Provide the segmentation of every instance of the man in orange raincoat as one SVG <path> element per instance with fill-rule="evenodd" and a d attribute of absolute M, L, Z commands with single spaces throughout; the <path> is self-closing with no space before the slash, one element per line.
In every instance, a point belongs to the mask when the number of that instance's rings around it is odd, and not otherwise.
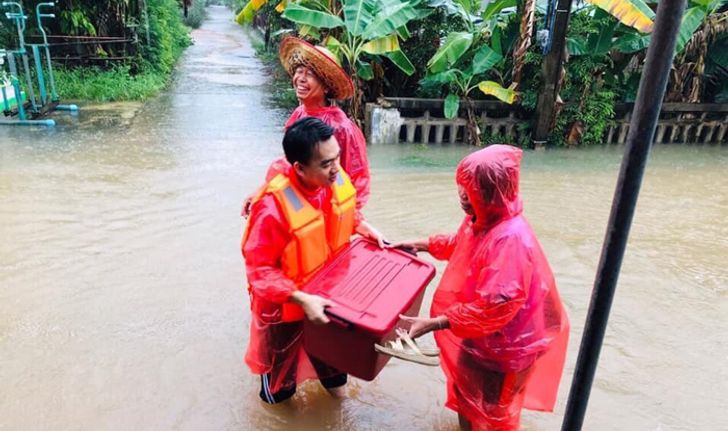
<path fill-rule="evenodd" d="M 346 246 L 355 232 L 383 244 L 381 234 L 356 215 L 356 189 L 339 165 L 340 149 L 332 128 L 316 118 L 310 117 L 296 121 L 288 128 L 283 139 L 284 152 L 289 165 L 288 169 L 272 178 L 252 201 L 250 217 L 242 242 L 251 302 L 250 338 L 245 360 L 252 372 L 261 376 L 260 398 L 271 404 L 285 401 L 295 394 L 297 383 L 316 377 L 333 396 L 341 396 L 347 375 L 307 355 L 303 349 L 302 337 L 303 319 L 308 319 L 317 325 L 329 322 L 324 309 L 332 304 L 325 298 L 303 292 L 298 289 L 330 260 L 336 252 Z"/>
<path fill-rule="evenodd" d="M 400 243 L 399 248 L 428 252 L 437 259 L 449 261 L 433 299 L 430 318 L 402 318 L 411 322 L 409 335 L 414 338 L 433 331 L 441 353 L 441 364 L 447 379 L 447 406 L 458 413 L 463 429 L 518 430 L 522 408 L 546 411 L 553 410 L 565 358 L 569 324 L 558 293 L 550 266 L 532 229 L 522 213 L 523 207 L 519 192 L 519 174 L 522 150 L 507 145 L 494 145 L 469 155 L 460 162 L 456 174 L 461 206 L 466 215 L 456 234 L 432 236 L 427 240 Z"/>

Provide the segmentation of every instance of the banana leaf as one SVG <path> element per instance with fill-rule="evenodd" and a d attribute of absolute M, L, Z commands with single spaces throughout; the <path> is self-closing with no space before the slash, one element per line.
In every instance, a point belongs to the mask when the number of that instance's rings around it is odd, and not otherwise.
<path fill-rule="evenodd" d="M 333 53 L 338 54 L 340 50 L 341 46 L 341 42 L 333 36 L 329 34 L 323 41 L 323 45 Z"/>
<path fill-rule="evenodd" d="M 445 84 L 456 83 L 458 79 L 458 75 L 459 71 L 456 69 L 450 69 L 443 72 L 438 73 L 429 75 L 424 78 L 422 82 L 430 83 Z"/>
<path fill-rule="evenodd" d="M 303 26 L 310 26 L 318 29 L 325 28 L 334 28 L 344 26 L 344 22 L 338 17 L 328 13 L 307 8 L 296 3 L 289 3 L 286 8 L 283 14 L 283 17 Z"/>
<path fill-rule="evenodd" d="M 415 67 L 407 57 L 401 50 L 397 50 L 399 51 L 388 52 L 383 55 L 388 58 L 401 70 L 410 77 L 416 70 Z"/>
<path fill-rule="evenodd" d="M 247 3 L 235 18 L 235 22 L 236 22 L 240 25 L 248 24 L 251 23 L 255 14 L 255 10 L 253 8 L 253 0 Z"/>
<path fill-rule="evenodd" d="M 418 13 L 411 3 L 405 2 L 398 2 L 398 4 L 388 5 L 381 9 L 377 13 L 361 35 L 364 40 L 374 39 L 386 36 L 392 33 L 412 20 L 418 18 Z"/>
<path fill-rule="evenodd" d="M 411 34 L 408 29 L 406 25 L 397 29 L 397 33 L 402 40 L 405 41 L 411 37 Z"/>
<path fill-rule="evenodd" d="M 375 8 L 375 4 L 370 0 L 349 0 L 344 2 L 343 12 L 344 20 L 347 30 L 352 36 L 360 36 L 372 21 L 373 17 L 372 13 Z"/>
<path fill-rule="evenodd" d="M 434 73 L 442 72 L 448 67 L 454 64 L 471 46 L 473 39 L 473 34 L 465 32 L 453 32 L 448 35 L 445 43 L 433 56 L 428 62 L 427 66 L 430 71 Z"/>
<path fill-rule="evenodd" d="M 459 109 L 460 99 L 456 94 L 451 93 L 446 96 L 444 103 L 444 114 L 446 118 L 451 119 L 456 117 L 458 113 Z"/>
<path fill-rule="evenodd" d="M 640 2 L 643 0 L 586 0 L 587 2 L 608 12 L 622 23 L 626 25 L 634 28 L 644 33 L 648 33 L 652 31 L 653 25 L 653 20 L 642 10 L 645 8 L 635 6 L 635 2 Z"/>
<path fill-rule="evenodd" d="M 250 0 L 243 8 L 240 13 L 236 16 L 235 20 L 238 24 L 242 25 L 247 23 L 251 23 L 256 12 L 269 1 L 267 0 Z"/>
<path fill-rule="evenodd" d="M 307 37 L 311 38 L 315 40 L 319 40 L 321 36 L 320 33 L 317 28 L 309 25 L 302 25 L 298 30 L 299 36 Z"/>
<path fill-rule="evenodd" d="M 465 21 L 472 22 L 474 18 L 479 18 L 477 17 L 472 17 L 468 12 L 463 6 L 462 4 L 455 2 L 451 0 L 431 0 L 428 5 L 432 9 L 442 8 L 448 16 L 456 15 Z"/>
<path fill-rule="evenodd" d="M 601 19 L 606 17 L 610 14 L 600 9 L 594 13 L 594 20 L 600 23 L 599 32 L 590 35 L 587 40 L 586 50 L 593 55 L 603 55 L 609 52 L 612 47 L 612 41 L 617 22 L 610 19 Z"/>
<path fill-rule="evenodd" d="M 475 75 L 486 72 L 503 59 L 502 55 L 496 52 L 487 45 L 484 45 L 476 51 L 473 61 L 472 68 L 472 74 Z"/>
<path fill-rule="evenodd" d="M 648 47 L 651 39 L 651 35 L 647 35 L 636 33 L 627 33 L 616 39 L 613 46 L 617 51 L 625 53 L 632 53 L 640 51 Z"/>
<path fill-rule="evenodd" d="M 490 2 L 482 14 L 482 18 L 486 21 L 500 13 L 504 9 L 518 6 L 517 5 L 517 0 L 495 0 Z"/>
<path fill-rule="evenodd" d="M 701 25 L 706 17 L 706 11 L 701 7 L 694 7 L 687 9 L 683 17 L 679 31 L 675 53 L 680 53 L 685 47 L 692 37 L 695 32 Z"/>
<path fill-rule="evenodd" d="M 398 35 L 396 33 L 382 38 L 372 40 L 368 42 L 362 46 L 362 50 L 367 53 L 376 55 L 394 51 L 400 50 Z"/>
<path fill-rule="evenodd" d="M 491 35 L 490 42 L 493 50 L 499 54 L 503 55 L 503 51 L 501 39 L 502 39 L 502 30 L 500 26 L 496 26 L 493 31 Z"/>
<path fill-rule="evenodd" d="M 483 81 L 478 84 L 480 91 L 487 95 L 491 95 L 508 104 L 513 104 L 516 100 L 519 94 L 514 90 L 510 88 L 506 88 L 502 87 L 499 83 L 492 81 Z"/>
<path fill-rule="evenodd" d="M 358 76 L 362 78 L 363 80 L 368 81 L 374 78 L 373 68 L 372 68 L 371 64 L 358 60 L 357 61 L 357 72 Z"/>

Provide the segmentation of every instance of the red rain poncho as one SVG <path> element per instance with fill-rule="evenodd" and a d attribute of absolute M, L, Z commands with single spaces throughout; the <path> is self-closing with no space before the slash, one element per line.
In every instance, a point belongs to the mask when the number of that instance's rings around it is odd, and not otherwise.
<path fill-rule="evenodd" d="M 316 117 L 335 129 L 334 135 L 341 148 L 340 165 L 349 176 L 357 192 L 357 209 L 359 213 L 368 200 L 370 193 L 370 176 L 366 145 L 366 141 L 361 131 L 351 119 L 337 106 L 331 106 L 307 110 L 304 105 L 299 105 L 290 116 L 285 125 L 286 129 L 299 119 L 307 117 Z M 279 173 L 286 173 L 290 165 L 285 158 L 279 158 L 272 163 L 266 175 L 266 181 L 269 181 Z M 357 219 L 361 219 L 361 215 L 357 215 Z"/>
<path fill-rule="evenodd" d="M 467 216 L 456 234 L 431 236 L 428 249 L 434 258 L 449 261 L 433 299 L 430 316 L 446 315 L 451 328 L 435 332 L 436 341 L 442 352 L 442 366 L 448 381 L 447 406 L 464 416 L 477 427 L 501 430 L 518 429 L 521 406 L 536 410 L 553 411 L 565 357 L 569 326 L 548 262 L 534 233 L 523 215 L 518 186 L 522 151 L 511 146 L 495 145 L 468 155 L 457 167 L 457 183 L 467 195 L 475 213 L 475 217 Z"/>

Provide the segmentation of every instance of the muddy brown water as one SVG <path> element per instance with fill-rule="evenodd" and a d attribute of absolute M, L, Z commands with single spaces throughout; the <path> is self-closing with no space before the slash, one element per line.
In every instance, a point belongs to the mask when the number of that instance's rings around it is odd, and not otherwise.
<path fill-rule="evenodd" d="M 242 364 L 249 316 L 239 244 L 243 224 L 239 214 L 241 200 L 259 184 L 268 163 L 280 153 L 281 127 L 288 113 L 270 105 L 265 73 L 243 32 L 233 24 L 228 10 L 212 7 L 210 20 L 193 34 L 197 43 L 187 51 L 170 92 L 144 104 L 85 105 L 79 117 L 58 116 L 57 128 L 0 128 L 0 430 L 457 430 L 456 416 L 443 408 L 445 389 L 441 370 L 392 360 L 375 382 L 351 381 L 345 401 L 332 401 L 316 383 L 304 385 L 288 406 L 267 407 L 257 399 L 258 381 Z M 654 148 L 648 167 L 584 426 L 588 430 L 727 430 L 728 297 L 728 181 L 728 149 L 718 147 L 666 146 Z M 525 211 L 545 247 L 572 321 L 572 340 L 557 409 L 553 414 L 524 412 L 524 430 L 557 430 L 563 414 L 620 161 L 622 147 L 564 151 L 526 152 L 522 176 Z M 370 146 L 373 183 L 367 217 L 393 240 L 455 230 L 461 217 L 454 184 L 453 169 L 468 147 Z M 436 283 L 429 286 L 425 308 Z"/>

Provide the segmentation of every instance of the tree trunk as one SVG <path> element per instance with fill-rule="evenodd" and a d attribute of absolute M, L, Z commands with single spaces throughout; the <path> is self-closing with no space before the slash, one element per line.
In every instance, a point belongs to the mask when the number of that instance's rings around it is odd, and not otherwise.
<path fill-rule="evenodd" d="M 477 123 L 477 119 L 474 110 L 474 106 L 471 98 L 465 97 L 467 117 L 466 134 L 466 141 L 468 144 L 480 147 L 482 144 L 480 136 L 480 130 Z"/>
<path fill-rule="evenodd" d="M 524 65 L 526 53 L 532 43 L 532 38 L 535 15 L 536 0 L 525 0 L 521 19 L 519 36 L 513 56 L 513 65 L 512 80 L 516 85 L 517 89 L 521 79 L 522 70 Z"/>

